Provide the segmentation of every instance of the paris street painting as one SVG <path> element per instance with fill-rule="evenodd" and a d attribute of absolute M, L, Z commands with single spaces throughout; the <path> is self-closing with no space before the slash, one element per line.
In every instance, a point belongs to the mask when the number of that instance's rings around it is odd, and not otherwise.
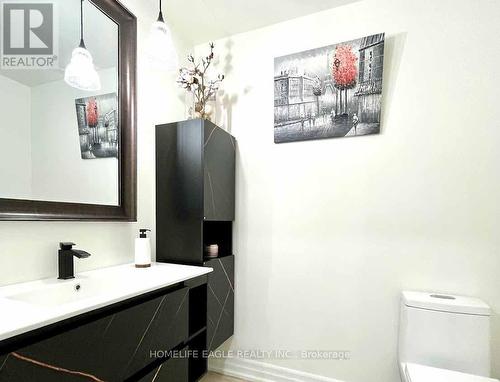
<path fill-rule="evenodd" d="M 118 158 L 119 127 L 118 118 L 117 93 L 110 93 L 101 95 L 88 97 L 75 100 L 81 156 L 81 159 Z"/>
<path fill-rule="evenodd" d="M 374 134 L 378 134 L 380 130 L 384 46 L 384 33 L 281 57 L 275 59 L 274 94 L 274 129 L 275 143 L 289 142 L 316 139 Z"/>

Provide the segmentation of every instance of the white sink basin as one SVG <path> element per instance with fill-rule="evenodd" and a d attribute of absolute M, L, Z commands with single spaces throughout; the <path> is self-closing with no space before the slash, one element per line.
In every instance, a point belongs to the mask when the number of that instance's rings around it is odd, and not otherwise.
<path fill-rule="evenodd" d="M 60 284 L 43 286 L 34 290 L 30 290 L 6 296 L 7 299 L 15 300 L 31 304 L 45 306 L 59 306 L 65 304 L 72 303 L 91 298 L 94 298 L 105 293 L 111 293 L 125 287 L 121 284 L 116 284 L 116 280 L 110 280 L 95 278 L 81 278 L 68 281 L 65 281 Z"/>
<path fill-rule="evenodd" d="M 160 263 L 154 263 L 151 268 L 138 269 L 132 264 L 121 265 L 77 274 L 74 280 L 59 280 L 55 278 L 46 279 L 0 287 L 0 341 L 33 330 L 137 296 L 182 282 L 212 272 L 211 268 Z"/>

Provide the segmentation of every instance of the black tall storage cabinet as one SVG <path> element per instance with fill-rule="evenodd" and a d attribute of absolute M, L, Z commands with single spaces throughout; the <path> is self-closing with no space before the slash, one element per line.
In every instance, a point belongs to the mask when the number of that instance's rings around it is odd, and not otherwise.
<path fill-rule="evenodd" d="M 157 261 L 212 267 L 214 271 L 209 276 L 208 280 L 206 345 L 209 350 L 214 350 L 234 333 L 234 261 L 232 237 L 232 225 L 235 215 L 235 163 L 236 141 L 234 137 L 208 120 L 196 119 L 156 126 L 156 253 Z M 216 243 L 219 247 L 219 257 L 215 259 L 207 259 L 205 247 Z"/>

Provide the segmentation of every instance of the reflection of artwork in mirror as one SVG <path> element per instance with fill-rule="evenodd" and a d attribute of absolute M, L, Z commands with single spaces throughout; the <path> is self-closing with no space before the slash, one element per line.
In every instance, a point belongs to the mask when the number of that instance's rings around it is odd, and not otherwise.
<path fill-rule="evenodd" d="M 118 143 L 119 139 L 117 107 L 117 97 L 116 92 L 102 95 L 76 99 L 76 109 L 78 124 L 78 130 L 80 141 L 81 159 L 92 159 L 113 157 L 118 158 Z"/>

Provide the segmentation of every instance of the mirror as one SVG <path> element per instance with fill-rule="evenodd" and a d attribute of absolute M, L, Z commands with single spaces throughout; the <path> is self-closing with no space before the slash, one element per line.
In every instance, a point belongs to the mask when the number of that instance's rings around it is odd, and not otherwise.
<path fill-rule="evenodd" d="M 135 220 L 135 102 L 136 18 L 114 0 L 51 0 L 52 9 L 2 9 L 4 25 L 8 14 L 10 26 L 9 44 L 15 47 L 31 48 L 31 52 L 23 52 L 6 55 L 5 43 L 0 70 L 0 141 L 4 144 L 0 154 L 0 218 L 30 220 L 46 219 L 97 220 Z M 69 81 L 67 68 L 80 41 L 81 26 L 83 26 L 84 45 L 92 57 L 100 86 L 99 90 L 82 90 Z M 87 69 L 77 54 L 76 69 L 85 75 Z M 33 48 L 43 49 L 52 47 L 51 54 L 38 54 Z M 19 27 L 24 14 L 31 28 Z M 33 56 L 38 62 L 29 62 Z M 52 30 L 52 40 L 47 32 Z"/>

